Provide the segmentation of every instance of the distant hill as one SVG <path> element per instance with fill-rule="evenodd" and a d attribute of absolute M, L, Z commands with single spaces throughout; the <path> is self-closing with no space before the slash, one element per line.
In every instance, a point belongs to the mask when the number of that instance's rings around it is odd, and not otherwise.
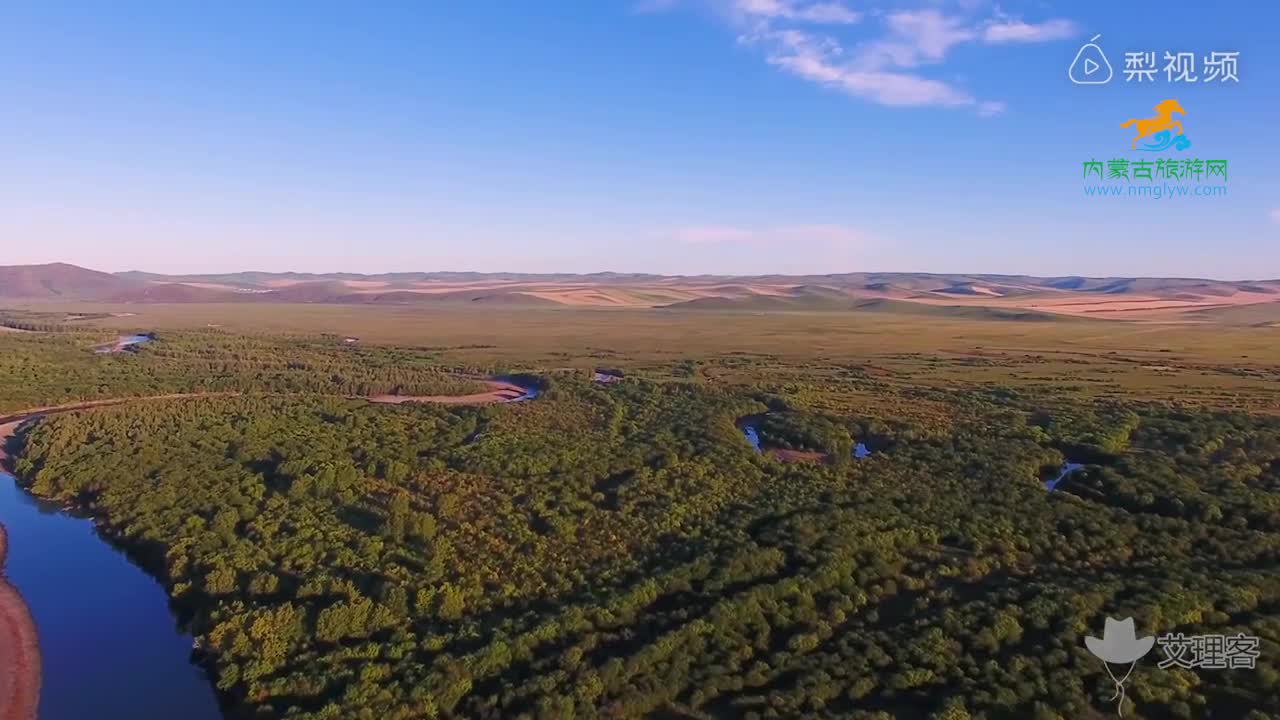
<path fill-rule="evenodd" d="M 262 272 L 168 275 L 135 271 L 112 274 L 61 264 L 0 267 L 0 299 L 79 300 L 118 303 L 296 303 L 542 307 L 618 307 L 740 311 L 851 311 L 1035 321 L 1057 316 L 1143 319 L 1149 316 L 1212 311 L 1198 318 L 1268 315 L 1269 311 L 1235 312 L 1230 307 L 1280 304 L 1280 280 L 1226 281 L 1196 278 L 1105 277 L 861 272 L 798 276 L 780 275 L 742 276 L 719 275 L 669 276 L 628 273 L 565 274 L 554 273 L 398 272 L 385 274 Z"/>
<path fill-rule="evenodd" d="M 766 297 L 756 296 L 747 298 L 705 298 L 665 306 L 666 310 L 689 311 L 707 310 L 751 312 L 780 311 L 805 312 L 840 311 L 993 320 L 1037 321 L 1057 321 L 1065 319 L 1061 315 L 1025 309 L 982 306 L 967 306 L 932 304 L 883 298 L 857 299 L 846 296 L 842 299 L 830 297 Z"/>
<path fill-rule="evenodd" d="M 223 291 L 178 283 L 156 283 L 135 286 L 113 293 L 103 299 L 113 302 L 190 303 L 208 303 L 229 301 L 236 298 Z"/>
<path fill-rule="evenodd" d="M 986 320 L 1023 321 L 1040 322 L 1065 320 L 1065 316 L 1027 309 L 977 306 L 940 305 L 881 299 L 864 300 L 856 305 L 855 309 L 867 312 L 877 312 Z"/>
<path fill-rule="evenodd" d="M 0 297 L 11 298 L 37 298 L 98 299 L 137 288 L 140 284 L 127 278 L 63 263 L 39 265 L 0 266 Z"/>
<path fill-rule="evenodd" d="M 1272 303 L 1213 307 L 1192 311 L 1184 314 L 1185 318 L 1208 322 L 1228 324 L 1270 326 L 1280 327 L 1280 302 Z"/>
<path fill-rule="evenodd" d="M 728 296 L 707 296 L 665 305 L 665 309 L 686 310 L 732 310 L 755 311 L 784 310 L 798 311 L 813 310 L 849 310 L 854 308 L 855 298 L 847 292 L 837 288 L 808 285 L 801 285 L 777 294 L 746 294 L 738 293 Z"/>

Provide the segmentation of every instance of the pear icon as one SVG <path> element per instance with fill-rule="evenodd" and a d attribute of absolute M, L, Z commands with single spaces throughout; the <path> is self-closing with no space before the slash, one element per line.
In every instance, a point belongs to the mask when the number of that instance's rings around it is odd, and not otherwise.
<path fill-rule="evenodd" d="M 1069 78 L 1073 83 L 1085 85 L 1096 84 L 1104 84 L 1110 81 L 1113 75 L 1113 70 L 1102 49 L 1096 42 L 1102 35 L 1094 36 L 1079 49 L 1068 71 Z"/>

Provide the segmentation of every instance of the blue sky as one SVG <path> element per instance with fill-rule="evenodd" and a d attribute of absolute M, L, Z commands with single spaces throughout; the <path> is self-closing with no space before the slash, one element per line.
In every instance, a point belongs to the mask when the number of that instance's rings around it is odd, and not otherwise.
<path fill-rule="evenodd" d="M 1280 10 L 1263 3 L 1186 3 L 768 0 L 608 0 L 333 3 L 64 3 L 55 1 L 7 3 L 0 19 L 0 264 L 65 261 L 103 269 L 173 272 L 260 270 L 350 271 L 443 270 L 710 273 L 901 271 L 1280 277 L 1280 155 L 1275 128 L 1280 50 L 1271 40 Z M 1229 160 L 1228 197 L 1163 199 L 1085 197 L 1080 162 L 1133 156 L 1120 121 L 1145 116 L 1165 97 L 1179 98 L 1192 147 L 1184 156 Z M 1125 83 L 1122 74 L 1124 51 L 1239 51 L 1239 83 Z M 1117 74 L 1107 86 L 1074 86 L 1066 71 L 1078 48 L 1096 33 Z"/>

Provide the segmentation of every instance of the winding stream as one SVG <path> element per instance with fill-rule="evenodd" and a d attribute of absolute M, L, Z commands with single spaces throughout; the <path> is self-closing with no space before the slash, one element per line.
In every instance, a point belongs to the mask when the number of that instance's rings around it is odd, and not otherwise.
<path fill-rule="evenodd" d="M 26 601 L 37 630 L 43 671 L 38 716 L 42 720 L 135 720 L 139 718 L 181 718 L 185 720 L 218 720 L 221 716 L 212 686 L 201 669 L 190 663 L 192 638 L 178 630 L 163 587 L 97 535 L 91 520 L 73 517 L 21 490 L 12 475 L 0 471 L 0 521 L 6 528 L 9 538 L 5 575 Z"/>
<path fill-rule="evenodd" d="M 41 720 L 138 720 L 142 718 L 179 718 L 183 720 L 220 720 L 217 697 L 204 671 L 191 662 L 192 637 L 182 632 L 170 609 L 165 588 L 97 534 L 92 520 L 73 515 L 22 490 L 12 474 L 0 470 L 0 524 L 7 533 L 7 557 L 2 565 L 4 578 L 23 597 L 35 627 L 42 669 L 37 717 Z M 391 402 L 524 402 L 539 397 L 539 389 L 504 377 L 488 381 L 498 389 L 471 397 L 395 398 Z M 172 395 L 149 398 L 122 398 L 36 409 L 0 418 L 0 460 L 4 460 L 3 443 L 20 422 L 39 415 L 135 401 L 193 396 Z M 150 340 L 150 336 L 121 337 L 124 348 Z"/>
<path fill-rule="evenodd" d="M 146 334 L 136 334 L 132 335 L 120 336 L 116 342 L 96 347 L 95 352 L 99 354 L 116 353 L 121 352 L 138 345 L 148 342 L 154 338 L 150 335 Z"/>
<path fill-rule="evenodd" d="M 1054 491 L 1060 482 L 1061 482 L 1071 473 L 1084 467 L 1084 464 L 1067 462 L 1062 467 L 1060 472 L 1056 477 L 1051 480 L 1046 480 L 1044 483 L 1045 489 L 1050 492 Z"/>
<path fill-rule="evenodd" d="M 755 420 L 758 416 L 750 416 L 739 419 L 736 425 L 752 448 L 758 453 L 764 452 Z M 862 459 L 871 455 L 871 450 L 862 442 L 856 442 L 851 452 L 853 459 Z"/>

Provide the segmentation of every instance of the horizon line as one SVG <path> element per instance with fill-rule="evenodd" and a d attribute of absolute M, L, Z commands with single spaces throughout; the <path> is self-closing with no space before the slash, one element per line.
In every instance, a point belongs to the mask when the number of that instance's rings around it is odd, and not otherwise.
<path fill-rule="evenodd" d="M 118 271 L 107 271 L 63 261 L 0 265 L 0 269 L 11 268 L 66 266 L 117 276 L 129 274 L 142 274 L 173 278 L 188 276 L 220 276 L 246 274 L 271 275 L 301 275 L 326 276 L 349 275 L 367 277 L 412 274 L 460 274 L 529 277 L 560 275 L 585 277 L 597 275 L 646 276 L 660 278 L 757 278 L 772 277 L 795 278 L 828 277 L 851 275 L 908 275 L 1007 278 L 1117 280 L 1181 280 L 1238 283 L 1263 283 L 1280 282 L 1280 277 L 1231 278 L 1171 275 L 1110 275 L 1066 274 L 1042 275 L 1029 273 L 946 271 L 876 270 L 855 270 L 821 273 L 660 273 L 644 271 L 605 270 L 584 272 L 562 271 L 535 272 L 519 271 L 445 270 L 393 270 L 380 272 L 275 270 L 253 270 L 178 272 L 158 272 L 134 268 Z"/>

